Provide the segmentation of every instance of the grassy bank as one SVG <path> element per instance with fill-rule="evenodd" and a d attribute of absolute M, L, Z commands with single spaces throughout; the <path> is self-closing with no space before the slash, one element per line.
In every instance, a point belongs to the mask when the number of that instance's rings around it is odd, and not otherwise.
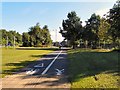
<path fill-rule="evenodd" d="M 11 74 L 20 69 L 21 68 L 22 68 L 40 58 L 44 55 L 49 53 L 57 49 L 58 48 L 37 48 L 31 47 L 33 48 L 15 48 L 17 49 L 11 48 L 2 48 L 2 77 L 7 76 L 5 75 Z"/>
<path fill-rule="evenodd" d="M 68 53 L 68 60 L 70 60 L 69 69 L 70 80 L 72 85 L 71 87 L 74 88 L 116 88 L 120 86 L 120 84 L 118 80 L 119 79 L 118 70 L 118 52 L 115 52 L 107 50 L 102 50 L 98 49 L 94 50 L 88 49 L 79 49 L 77 50 L 69 50 Z"/>

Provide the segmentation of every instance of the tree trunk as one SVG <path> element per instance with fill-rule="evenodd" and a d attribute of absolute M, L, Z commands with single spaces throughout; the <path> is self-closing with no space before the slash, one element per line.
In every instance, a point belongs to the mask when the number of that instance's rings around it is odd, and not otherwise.
<path fill-rule="evenodd" d="M 76 44 L 73 44 L 73 49 L 76 49 L 77 45 L 76 47 Z"/>

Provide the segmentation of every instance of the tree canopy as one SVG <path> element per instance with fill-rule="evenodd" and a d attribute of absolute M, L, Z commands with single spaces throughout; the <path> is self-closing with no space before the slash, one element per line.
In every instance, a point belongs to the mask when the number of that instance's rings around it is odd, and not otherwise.
<path fill-rule="evenodd" d="M 23 32 L 22 38 L 23 36 L 23 46 L 39 46 L 46 45 L 46 46 L 51 44 L 52 40 L 51 39 L 49 30 L 47 25 L 45 25 L 42 29 L 39 24 L 38 22 L 35 26 L 30 27 L 28 32 L 24 33 Z"/>
<path fill-rule="evenodd" d="M 2 34 L 2 42 L 0 42 L 2 45 L 7 45 L 9 43 L 9 44 L 13 45 L 14 44 L 18 45 L 22 43 L 22 38 L 21 34 L 20 34 L 17 32 L 13 30 L 8 31 L 4 29 L 1 29 L 0 31 Z M 15 40 L 15 44 L 14 42 Z M 8 43 L 7 43 L 7 42 L 8 42 Z"/>
<path fill-rule="evenodd" d="M 85 44 L 85 42 L 88 42 L 89 46 L 92 43 L 93 46 L 97 47 L 100 42 L 108 42 L 112 44 L 117 44 L 117 46 L 119 46 L 120 40 L 120 0 L 118 0 L 114 5 L 109 11 L 106 15 L 105 17 L 100 17 L 100 16 L 93 13 L 90 18 L 86 21 L 85 20 L 86 24 L 85 26 L 82 26 L 82 22 L 80 18 L 76 13 L 75 11 L 72 11 L 67 14 L 67 19 L 63 20 L 62 23 L 62 27 L 60 27 L 60 32 L 64 38 L 65 41 L 66 39 L 70 46 L 71 46 L 74 48 L 75 48 L 79 45 L 81 41 Z M 42 28 L 39 23 L 35 23 L 37 24 L 29 28 L 28 32 L 23 32 L 22 35 L 17 32 L 13 30 L 8 31 L 4 29 L 1 29 L 0 32 L 2 32 L 2 42 L 0 39 L 0 43 L 3 45 L 7 45 L 9 42 L 12 46 L 14 44 L 18 45 L 21 44 L 24 46 L 47 46 L 51 44 L 52 42 L 49 30 L 47 25 L 44 25 Z"/>
<path fill-rule="evenodd" d="M 82 30 L 82 22 L 81 22 L 79 17 L 77 15 L 75 11 L 71 11 L 73 12 L 68 13 L 67 18 L 69 19 L 63 20 L 62 25 L 63 29 L 60 30 L 60 34 L 61 33 L 63 37 L 66 37 L 64 38 L 70 41 L 70 42 L 74 49 L 78 43 L 78 41 L 80 38 L 80 37 Z"/>
<path fill-rule="evenodd" d="M 0 40 L 0 44 L 5 45 L 11 44 L 9 45 L 12 46 L 15 44 L 16 45 L 21 45 L 26 47 L 31 46 L 44 46 L 42 45 L 46 46 L 50 45 L 52 42 L 49 30 L 47 25 L 45 25 L 42 29 L 39 24 L 38 22 L 35 26 L 30 27 L 28 32 L 23 32 L 22 35 L 17 32 L 12 30 L 8 31 L 4 29 L 1 29 L 0 31 L 2 34 L 2 40 Z"/>
<path fill-rule="evenodd" d="M 109 34 L 112 36 L 114 43 L 119 37 L 120 39 L 120 1 L 118 0 L 114 5 L 112 9 L 110 9 L 110 10 L 107 17 L 108 17 L 108 22 L 109 22 L 111 26 L 109 30 Z"/>
<path fill-rule="evenodd" d="M 114 43 L 112 42 L 117 43 L 117 47 L 119 45 L 120 41 L 120 0 L 118 0 L 114 5 L 112 9 L 111 8 L 105 17 L 100 17 L 100 16 L 95 14 L 95 13 L 92 14 L 90 18 L 86 21 L 86 25 L 84 26 L 82 26 L 82 21 L 80 21 L 80 19 L 77 15 L 75 11 L 70 12 L 69 14 L 68 12 L 67 19 L 65 20 L 63 20 L 62 25 L 62 30 L 60 27 L 60 32 L 65 39 L 66 40 L 70 43 L 73 47 L 80 43 L 82 39 L 84 45 L 87 41 L 89 45 L 92 44 L 96 49 L 99 43 L 100 46 L 100 43 L 105 44 L 106 41 L 108 43 L 106 44 Z"/>

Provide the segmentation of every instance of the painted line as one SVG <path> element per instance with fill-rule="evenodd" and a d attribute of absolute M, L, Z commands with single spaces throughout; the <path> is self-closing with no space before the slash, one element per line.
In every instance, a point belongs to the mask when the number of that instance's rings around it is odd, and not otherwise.
<path fill-rule="evenodd" d="M 64 71 L 64 69 L 60 70 L 58 69 L 54 69 L 57 71 L 56 74 L 57 75 L 61 75 Z"/>
<path fill-rule="evenodd" d="M 41 74 L 44 75 L 49 69 L 58 57 L 61 53 L 62 51 L 62 49 L 59 53 L 54 59 L 47 67 Z"/>
<path fill-rule="evenodd" d="M 34 66 L 36 68 L 39 67 L 37 68 L 42 67 L 44 66 L 44 63 L 40 63 L 42 64 L 38 64 Z"/>
<path fill-rule="evenodd" d="M 34 69 L 36 70 L 31 69 L 31 70 L 26 72 L 26 74 L 30 74 L 31 75 L 36 73 L 40 70 L 38 69 Z"/>

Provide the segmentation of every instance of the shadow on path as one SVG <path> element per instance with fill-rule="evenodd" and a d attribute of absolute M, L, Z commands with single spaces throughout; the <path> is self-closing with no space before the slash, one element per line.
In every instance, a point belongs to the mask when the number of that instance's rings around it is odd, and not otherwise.
<path fill-rule="evenodd" d="M 9 78 L 7 78 L 5 83 L 6 83 L 7 81 L 8 85 L 10 83 L 12 84 L 9 86 L 8 86 L 9 87 L 15 88 L 16 82 L 19 87 L 19 82 L 21 83 L 20 85 L 23 85 L 25 87 L 29 87 L 27 88 L 35 86 L 37 88 L 42 88 L 40 87 L 47 88 L 53 87 L 56 88 L 54 87 L 65 88 L 65 87 L 69 88 L 68 83 L 68 76 L 66 72 L 67 72 L 67 70 L 61 75 L 60 76 L 56 75 L 55 71 L 55 67 L 61 68 L 62 67 L 64 66 L 62 65 L 66 65 L 66 57 L 65 57 L 66 55 L 63 50 L 63 52 L 59 57 L 54 63 L 50 69 L 52 70 L 49 71 L 48 69 L 48 71 L 45 75 L 41 75 L 41 74 L 45 69 L 48 66 L 58 53 L 59 51 L 54 51 L 57 52 L 57 54 L 55 53 L 54 52 L 48 55 L 46 55 L 42 58 L 40 60 L 32 61 L 22 61 L 18 63 L 10 63 L 5 65 L 9 66 L 13 66 L 18 67 L 20 68 L 12 68 L 14 69 L 3 71 L 9 73 L 7 72 L 14 73 L 12 72 L 16 73 L 12 75 L 15 77 L 11 78 L 13 77 Z M 41 63 L 44 63 L 44 67 L 41 68 L 40 67 L 38 72 L 32 75 L 30 75 L 26 74 L 26 71 L 30 68 L 34 68 L 35 64 L 36 65 Z M 38 57 L 40 56 L 41 58 L 41 55 L 30 55 L 33 57 Z M 3 88 L 7 87 L 4 83 L 2 84 L 5 85 Z M 65 61 L 65 63 L 60 63 L 63 61 Z M 20 81 L 16 81 L 16 80 L 20 80 Z M 13 82 L 9 82 L 11 81 L 15 81 Z M 22 67 L 24 68 L 21 68 Z M 12 86 L 13 84 L 13 87 Z"/>

